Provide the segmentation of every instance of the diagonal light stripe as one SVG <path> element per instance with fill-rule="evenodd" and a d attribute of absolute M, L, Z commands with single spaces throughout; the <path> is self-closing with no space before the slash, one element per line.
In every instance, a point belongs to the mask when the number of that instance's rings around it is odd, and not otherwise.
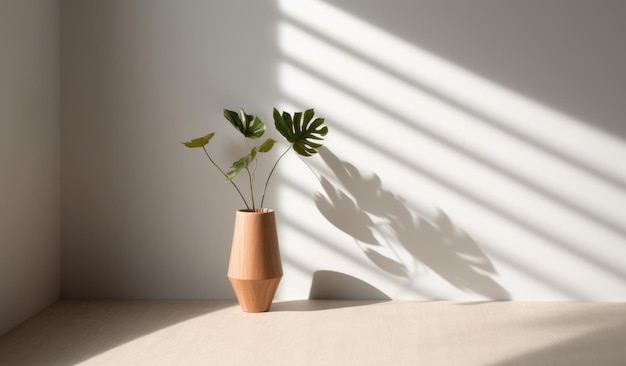
<path fill-rule="evenodd" d="M 305 0 L 297 1 L 279 0 L 279 8 L 284 16 L 315 31 L 387 69 L 399 73 L 404 77 L 483 115 L 506 130 L 514 132 L 542 145 L 545 149 L 583 165 L 591 172 L 596 172 L 616 182 L 622 187 L 626 187 L 626 171 L 621 166 L 626 157 L 626 147 L 622 141 L 610 135 L 597 130 L 580 121 L 542 105 L 503 87 L 490 82 L 447 61 L 425 51 L 389 33 L 375 27 L 327 3 L 316 0 Z"/>

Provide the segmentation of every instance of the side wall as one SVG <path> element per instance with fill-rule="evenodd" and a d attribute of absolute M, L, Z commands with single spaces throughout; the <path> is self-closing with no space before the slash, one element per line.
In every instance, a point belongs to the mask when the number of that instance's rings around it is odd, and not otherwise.
<path fill-rule="evenodd" d="M 60 227 L 59 98 L 59 3 L 55 1 L 21 0 L 0 1 L 0 107 L 0 335 L 57 299 L 59 295 Z"/>

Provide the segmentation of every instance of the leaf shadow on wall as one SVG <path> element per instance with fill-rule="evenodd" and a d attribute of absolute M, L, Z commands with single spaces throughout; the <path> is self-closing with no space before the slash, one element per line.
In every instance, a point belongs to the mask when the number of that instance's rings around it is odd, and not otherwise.
<path fill-rule="evenodd" d="M 427 267 L 453 286 L 467 293 L 473 293 L 490 299 L 503 300 L 511 299 L 508 291 L 493 279 L 498 274 L 490 260 L 471 237 L 454 225 L 446 213 L 439 208 L 435 219 L 412 213 L 401 197 L 383 188 L 380 178 L 376 174 L 366 177 L 359 172 L 355 166 L 339 159 L 330 149 L 323 147 L 318 152 L 335 177 L 331 179 L 322 175 L 320 179 L 324 192 L 316 195 L 315 204 L 324 217 L 337 228 L 354 238 L 356 243 L 374 265 L 391 275 L 413 281 L 421 272 L 414 267 L 423 266 Z M 403 252 L 410 254 L 416 263 L 407 263 Z M 334 185 L 331 180 L 340 183 Z"/>

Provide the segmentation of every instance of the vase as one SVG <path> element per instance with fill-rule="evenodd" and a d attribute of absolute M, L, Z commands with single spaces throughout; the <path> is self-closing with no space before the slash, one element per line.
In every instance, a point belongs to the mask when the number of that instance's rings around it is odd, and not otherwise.
<path fill-rule="evenodd" d="M 241 309 L 246 312 L 263 312 L 268 311 L 270 307 L 282 276 L 282 267 L 279 248 L 274 211 L 269 209 L 259 210 L 240 210 L 236 212 L 228 272 L 228 277 Z"/>

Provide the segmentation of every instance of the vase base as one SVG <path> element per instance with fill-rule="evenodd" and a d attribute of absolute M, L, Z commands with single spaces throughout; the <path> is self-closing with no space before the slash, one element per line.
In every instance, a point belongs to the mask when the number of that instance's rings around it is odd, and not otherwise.
<path fill-rule="evenodd" d="M 260 312 L 266 312 L 270 309 L 274 296 L 279 284 L 281 277 L 258 280 L 243 280 L 229 277 L 230 282 L 241 308 L 245 312 L 251 312 L 255 313 Z"/>

